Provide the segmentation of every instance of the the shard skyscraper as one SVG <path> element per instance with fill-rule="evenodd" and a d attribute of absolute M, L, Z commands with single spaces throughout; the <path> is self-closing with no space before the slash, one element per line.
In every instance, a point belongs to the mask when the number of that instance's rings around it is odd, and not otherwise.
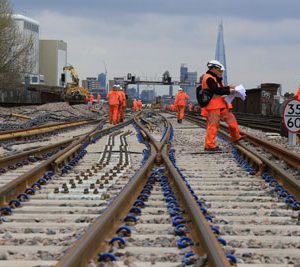
<path fill-rule="evenodd" d="M 228 85 L 227 80 L 227 68 L 226 63 L 225 50 L 223 32 L 223 25 L 224 24 L 220 23 L 218 29 L 217 43 L 216 46 L 215 59 L 217 60 L 224 65 L 225 69 L 224 73 L 223 74 L 223 81 L 225 85 Z"/>

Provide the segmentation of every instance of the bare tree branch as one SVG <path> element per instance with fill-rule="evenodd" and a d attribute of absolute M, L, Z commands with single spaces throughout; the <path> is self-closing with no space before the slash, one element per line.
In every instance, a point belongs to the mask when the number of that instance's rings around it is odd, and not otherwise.
<path fill-rule="evenodd" d="M 15 84 L 19 83 L 24 80 L 24 75 L 31 72 L 33 65 L 33 59 L 32 55 L 33 47 L 33 40 L 32 36 L 28 38 L 24 36 L 19 30 L 16 24 L 12 18 L 12 14 L 13 12 L 11 4 L 8 0 L 1 0 L 0 3 L 0 85 L 4 86 L 7 84 L 15 83 Z"/>

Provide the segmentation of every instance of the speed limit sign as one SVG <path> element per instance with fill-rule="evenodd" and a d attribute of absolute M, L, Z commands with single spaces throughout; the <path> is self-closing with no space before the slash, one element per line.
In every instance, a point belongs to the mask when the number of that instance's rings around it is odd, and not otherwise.
<path fill-rule="evenodd" d="M 293 99 L 289 101 L 288 101 L 284 109 L 283 115 L 284 121 L 285 126 L 289 132 L 291 132 L 295 133 L 300 131 L 300 101 Z"/>

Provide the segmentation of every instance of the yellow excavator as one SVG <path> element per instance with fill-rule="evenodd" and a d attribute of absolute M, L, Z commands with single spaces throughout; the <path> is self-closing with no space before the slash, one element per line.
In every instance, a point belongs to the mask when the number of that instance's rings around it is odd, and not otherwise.
<path fill-rule="evenodd" d="M 62 77 L 62 81 L 64 85 L 65 88 L 64 93 L 64 97 L 63 95 L 64 100 L 70 104 L 74 104 L 85 103 L 86 97 L 89 97 L 89 90 L 81 86 L 79 86 L 79 79 L 74 67 L 70 65 L 63 67 L 64 74 L 63 72 Z M 65 82 L 66 80 L 65 75 L 68 71 L 71 74 L 72 82 Z"/>

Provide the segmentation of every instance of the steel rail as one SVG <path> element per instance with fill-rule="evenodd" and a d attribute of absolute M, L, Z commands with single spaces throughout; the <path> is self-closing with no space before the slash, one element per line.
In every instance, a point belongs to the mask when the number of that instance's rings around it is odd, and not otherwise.
<path fill-rule="evenodd" d="M 217 240 L 204 216 L 201 212 L 198 205 L 180 176 L 173 165 L 168 156 L 168 150 L 165 145 L 162 152 L 162 157 L 165 164 L 176 186 L 177 191 L 180 196 L 181 201 L 184 205 L 184 209 L 192 222 L 191 227 L 194 234 L 194 240 L 198 241 L 199 245 L 195 247 L 199 255 L 208 254 L 208 262 L 209 266 L 220 267 L 227 267 L 231 266 L 225 255 L 225 252 Z"/>
<path fill-rule="evenodd" d="M 297 154 L 293 152 L 289 151 L 282 147 L 276 144 L 273 144 L 267 141 L 259 139 L 259 138 L 252 135 L 248 133 L 241 131 L 241 135 L 248 141 L 254 144 L 263 148 L 273 155 L 280 159 L 284 160 L 286 162 L 291 166 L 298 170 L 300 170 L 300 156 Z M 195 118 L 187 116 L 188 119 L 193 121 L 196 122 L 200 122 L 201 125 L 205 125 L 205 121 L 204 120 L 199 118 Z M 221 123 L 220 127 L 227 130 L 229 126 L 222 124 Z"/>
<path fill-rule="evenodd" d="M 27 158 L 31 155 L 38 155 L 51 151 L 60 147 L 64 147 L 68 145 L 78 138 L 72 138 L 61 142 L 49 145 L 35 149 L 30 150 L 13 155 L 0 158 L 0 168 L 6 167 L 10 164 L 14 164 L 23 160 Z"/>
<path fill-rule="evenodd" d="M 117 128 L 124 124 L 125 126 L 129 122 L 124 122 L 123 124 L 115 125 L 117 126 L 112 126 L 102 130 L 94 130 L 98 128 L 98 125 L 92 130 L 85 135 L 78 139 L 77 139 L 61 151 L 51 157 L 34 168 L 21 175 L 15 179 L 4 186 L 0 188 L 0 206 L 7 205 L 8 202 L 16 197 L 21 193 L 23 193 L 26 188 L 31 186 L 34 183 L 40 178 L 42 177 L 44 173 L 51 170 L 54 171 L 56 166 L 53 162 L 60 157 L 60 164 L 68 162 L 71 158 L 77 155 L 78 150 L 72 152 L 72 154 L 68 153 L 72 148 L 81 144 L 86 141 L 91 139 L 94 135 L 100 134 L 104 134 Z M 99 125 L 102 123 L 100 121 Z"/>
<path fill-rule="evenodd" d="M 300 156 L 297 154 L 293 152 L 287 150 L 280 146 L 276 144 L 273 144 L 267 141 L 259 139 L 259 138 L 249 134 L 244 133 L 246 132 L 241 132 L 242 135 L 246 136 L 246 139 L 255 144 L 262 147 L 268 151 L 275 156 L 283 160 L 293 167 L 297 169 L 298 170 L 300 170 Z"/>
<path fill-rule="evenodd" d="M 0 141 L 2 141 L 17 138 L 15 139 L 20 139 L 34 135 L 37 135 L 52 132 L 58 130 L 74 127 L 79 126 L 85 125 L 87 124 L 99 122 L 99 120 L 80 120 L 82 121 L 68 122 L 52 124 L 45 125 L 31 128 L 12 131 L 8 131 L 0 132 Z"/>
<path fill-rule="evenodd" d="M 174 178 L 174 183 L 176 186 L 176 192 L 179 192 L 180 196 L 184 203 L 185 209 L 188 212 L 193 224 L 191 228 L 195 231 L 194 237 L 197 242 L 201 240 L 202 247 L 197 246 L 196 250 L 200 253 L 208 252 L 209 258 L 209 266 L 222 267 L 230 267 L 229 261 L 225 258 L 225 253 L 210 229 L 209 225 L 201 212 L 200 213 L 199 207 L 169 159 L 168 154 L 167 141 L 169 137 L 171 125 L 167 123 L 168 130 L 165 137 L 161 143 L 156 142 L 157 148 L 151 143 L 151 150 L 152 152 L 150 157 L 142 168 L 125 187 L 114 201 L 104 212 L 99 218 L 88 230 L 72 248 L 70 248 L 56 266 L 61 267 L 86 266 L 91 258 L 95 258 L 97 253 L 108 248 L 108 244 L 104 241 L 111 237 L 121 222 L 121 218 L 125 217 L 140 191 L 145 182 L 150 169 L 155 164 L 154 160 L 158 153 L 162 153 L 163 160 L 166 165 L 169 172 Z M 156 140 L 149 134 L 149 139 L 151 142 Z M 147 129 L 141 128 L 148 135 Z"/>
<path fill-rule="evenodd" d="M 295 179 L 293 176 L 288 173 L 283 169 L 279 167 L 278 167 L 276 163 L 274 163 L 265 157 L 257 153 L 252 149 L 248 147 L 246 149 L 251 153 L 261 160 L 264 163 L 265 167 L 264 169 L 269 171 L 270 175 L 271 173 L 277 181 L 278 182 L 291 193 L 295 196 L 298 201 L 300 201 L 300 181 Z"/>
<path fill-rule="evenodd" d="M 142 131 L 143 131 L 150 141 L 150 147 L 151 155 L 135 175 L 124 188 L 118 196 L 112 203 L 96 221 L 66 253 L 57 264 L 56 267 L 60 267 L 87 266 L 89 260 L 96 257 L 97 253 L 107 248 L 107 243 L 104 241 L 117 230 L 117 226 L 121 223 L 121 218 L 125 217 L 138 195 L 146 181 L 147 176 L 154 165 L 159 151 L 158 149 L 162 147 L 149 133 L 145 127 L 139 123 L 136 115 L 134 121 Z M 169 136 L 170 128 L 167 129 L 168 133 L 165 135 Z M 167 142 L 166 137 L 161 142 Z"/>
<path fill-rule="evenodd" d="M 153 165 L 157 154 L 153 146 L 150 144 L 152 153 L 141 169 L 136 174 L 129 182 L 114 201 L 96 221 L 66 253 L 57 264 L 56 267 L 62 267 L 87 266 L 90 259 L 95 258 L 98 252 L 105 249 L 107 245 L 105 240 L 117 230 L 117 226 L 121 223 L 121 218 L 125 217 L 141 190 L 143 185 L 146 181 L 147 175 Z"/>
<path fill-rule="evenodd" d="M 295 179 L 292 175 L 288 173 L 283 169 L 277 166 L 277 164 L 262 156 L 249 147 L 240 143 L 235 147 L 243 154 L 248 158 L 254 161 L 258 166 L 258 174 L 262 174 L 262 172 L 267 170 L 273 174 L 275 179 L 282 185 L 290 192 L 295 196 L 298 201 L 300 200 L 300 181 Z M 277 157 L 282 159 L 293 167 L 299 170 L 300 168 L 300 156 L 295 153 L 286 150 L 282 147 L 278 145 L 265 141 L 261 140 L 254 136 L 241 132 L 241 134 L 245 136 L 245 139 L 258 146 L 260 146 L 267 150 L 272 154 Z M 220 132 L 227 140 L 231 140 L 230 139 L 229 135 L 223 130 L 228 128 L 224 127 Z"/>

